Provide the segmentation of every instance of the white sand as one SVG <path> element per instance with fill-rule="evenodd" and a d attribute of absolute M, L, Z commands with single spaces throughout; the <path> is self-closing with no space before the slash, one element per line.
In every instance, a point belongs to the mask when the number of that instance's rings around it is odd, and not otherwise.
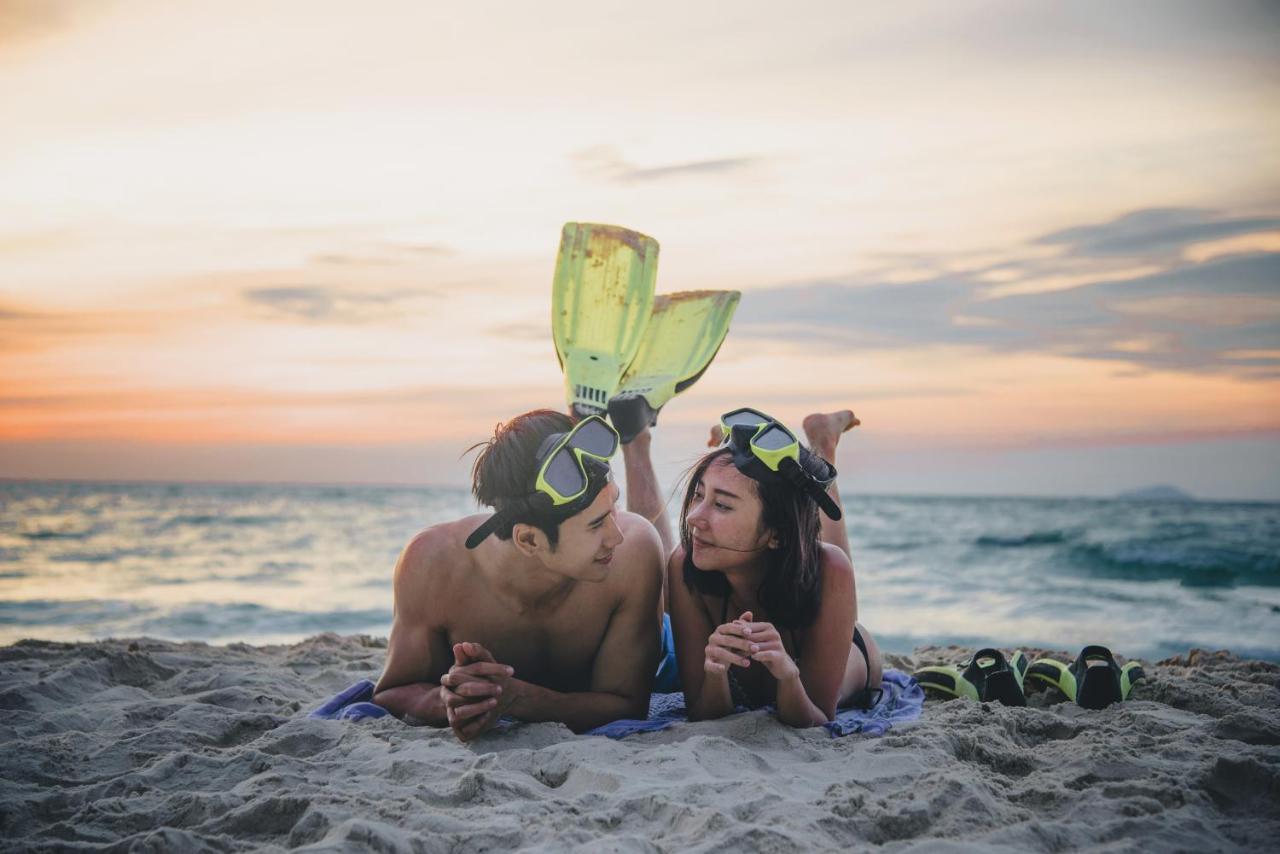
<path fill-rule="evenodd" d="M 355 723 L 306 720 L 305 713 L 358 678 L 376 678 L 384 656 L 384 641 L 326 634 L 294 646 L 222 647 L 143 640 L 76 644 L 26 642 L 0 649 L 3 779 L 0 783 L 0 840 L 5 850 L 243 851 L 250 850 L 504 851 L 514 849 L 615 851 L 716 850 L 773 851 L 883 847 L 893 850 L 1276 850 L 1280 827 L 1280 666 L 1204 652 L 1150 667 L 1134 701 L 1094 713 L 1068 704 L 1017 709 L 959 701 L 927 704 L 923 720 L 880 739 L 791 730 L 760 712 L 618 740 L 576 735 L 558 724 L 517 725 L 463 747 L 448 731 L 408 727 L 393 718 Z M 965 657 L 962 649 L 930 649 L 892 662 L 900 668 Z"/>

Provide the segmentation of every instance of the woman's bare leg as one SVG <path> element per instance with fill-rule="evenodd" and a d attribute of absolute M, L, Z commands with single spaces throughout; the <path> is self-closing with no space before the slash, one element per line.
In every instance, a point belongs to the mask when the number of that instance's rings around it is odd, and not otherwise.
<path fill-rule="evenodd" d="M 811 414 L 805 418 L 802 425 L 809 448 L 834 465 L 837 445 L 842 434 L 861 423 L 851 410 L 841 410 L 836 412 Z M 820 514 L 822 541 L 838 546 L 852 559 L 847 529 L 844 520 L 831 520 L 824 514 Z M 837 484 L 834 480 L 827 489 L 837 506 L 841 505 Z"/>
<path fill-rule="evenodd" d="M 651 442 L 651 432 L 646 428 L 629 443 L 622 445 L 627 486 L 626 495 L 626 510 L 642 516 L 650 521 L 658 531 L 664 550 L 664 559 L 670 555 L 676 545 L 672 529 L 658 483 L 650 452 Z"/>

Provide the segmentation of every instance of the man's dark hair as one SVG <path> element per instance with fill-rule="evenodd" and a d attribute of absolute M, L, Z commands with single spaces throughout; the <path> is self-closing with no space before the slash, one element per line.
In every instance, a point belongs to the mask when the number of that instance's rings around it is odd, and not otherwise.
<path fill-rule="evenodd" d="M 766 549 L 767 571 L 758 589 L 758 601 L 768 612 L 771 623 L 787 628 L 807 627 L 815 618 L 818 611 L 822 546 L 818 506 L 811 497 L 784 480 L 759 481 L 752 479 L 762 503 L 761 531 L 772 528 L 779 542 L 778 548 Z M 715 463 L 732 465 L 730 448 L 721 448 L 706 455 L 695 465 L 690 476 L 680 515 L 680 535 L 684 551 L 683 580 L 690 589 L 711 595 L 728 596 L 729 586 L 723 572 L 700 570 L 694 563 L 690 529 L 687 522 L 687 515 L 695 493 L 709 467 Z"/>
<path fill-rule="evenodd" d="M 575 423 L 569 416 L 553 410 L 539 409 L 517 416 L 506 423 L 497 425 L 492 438 L 468 450 L 480 449 L 472 469 L 472 494 L 480 504 L 489 506 L 498 511 L 516 506 L 528 498 L 537 472 L 537 452 L 548 435 L 570 431 Z M 502 540 L 510 540 L 515 523 L 525 523 L 533 525 L 546 534 L 553 550 L 558 543 L 559 521 L 544 514 L 527 513 L 515 515 L 493 532 Z"/>

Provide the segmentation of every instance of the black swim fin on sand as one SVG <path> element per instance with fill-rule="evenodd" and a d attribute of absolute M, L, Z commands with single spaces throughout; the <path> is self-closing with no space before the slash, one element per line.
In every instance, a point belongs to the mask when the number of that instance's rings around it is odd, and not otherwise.
<path fill-rule="evenodd" d="M 1021 651 L 1015 651 L 1007 660 L 1002 652 L 996 649 L 988 648 L 977 651 L 963 670 L 950 665 L 923 667 L 912 675 L 923 688 L 957 697 L 961 697 L 984 702 L 997 701 L 1010 706 L 1026 706 L 1023 688 L 1024 677 L 1028 669 L 1028 661 Z"/>
<path fill-rule="evenodd" d="M 1087 709 L 1102 709 L 1114 703 L 1128 699 L 1134 683 L 1146 677 L 1140 662 L 1129 662 L 1122 666 L 1117 663 L 1109 649 L 1099 645 L 1091 645 L 1083 648 L 1073 664 L 1068 665 L 1053 659 L 1041 658 L 1032 663 L 1026 672 L 1029 679 L 1057 688 L 1066 698 Z"/>

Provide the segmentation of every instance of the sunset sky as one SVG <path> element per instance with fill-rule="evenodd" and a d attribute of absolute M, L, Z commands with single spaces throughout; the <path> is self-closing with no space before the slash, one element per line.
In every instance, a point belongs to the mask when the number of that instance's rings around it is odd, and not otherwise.
<path fill-rule="evenodd" d="M 662 414 L 656 448 L 664 478 L 688 461 L 717 413 L 749 403 L 797 424 L 811 410 L 851 405 L 863 421 L 838 458 L 845 492 L 1097 495 L 1166 482 L 1206 498 L 1280 499 L 1280 4 L 1260 2 L 891 3 L 623 3 L 239 2 L 0 0 L 0 477 L 465 484 L 470 466 L 460 453 L 518 411 L 565 404 L 550 334 L 550 285 L 560 228 L 566 220 L 619 223 L 661 242 L 658 291 L 735 287 L 745 294 L 731 333 L 709 373 Z"/>

